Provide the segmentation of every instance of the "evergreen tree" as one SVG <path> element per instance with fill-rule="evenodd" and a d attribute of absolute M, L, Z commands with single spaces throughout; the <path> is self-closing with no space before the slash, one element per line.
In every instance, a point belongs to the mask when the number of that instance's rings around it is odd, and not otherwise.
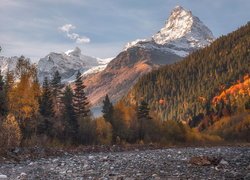
<path fill-rule="evenodd" d="M 13 71 L 9 71 L 9 69 L 6 74 L 5 81 L 5 91 L 8 92 L 13 88 L 15 78 L 14 75 Z"/>
<path fill-rule="evenodd" d="M 48 79 L 46 76 L 43 83 L 42 92 L 42 94 L 39 101 L 39 105 L 40 113 L 43 117 L 43 120 L 38 127 L 38 133 L 41 134 L 47 134 L 48 136 L 52 136 L 52 125 L 53 127 L 52 119 L 54 115 L 53 106 L 53 102 L 51 94 L 51 89 L 49 84 Z"/>
<path fill-rule="evenodd" d="M 0 90 L 1 92 L 4 88 L 4 82 L 3 77 L 1 73 L 1 69 L 0 71 Z M 1 67 L 0 66 L 0 68 L 1 68 Z"/>
<path fill-rule="evenodd" d="M 113 122 L 113 111 L 114 111 L 112 103 L 111 103 L 108 95 L 106 95 L 104 100 L 103 101 L 103 110 L 102 108 L 103 117 L 104 119 L 112 124 Z"/>
<path fill-rule="evenodd" d="M 61 77 L 58 71 L 56 71 L 51 81 L 52 96 L 53 98 L 54 110 L 55 114 L 59 114 L 60 110 L 61 98 L 61 93 L 62 95 L 61 90 L 62 88 Z"/>
<path fill-rule="evenodd" d="M 89 111 L 90 113 L 89 106 L 88 108 L 89 103 L 84 90 L 86 86 L 83 83 L 81 78 L 81 74 L 78 70 L 77 76 L 76 74 L 75 86 L 73 100 L 73 104 L 75 113 L 77 118 L 83 118 L 89 116 Z"/>
<path fill-rule="evenodd" d="M 0 117 L 3 116 L 5 116 L 7 113 L 7 103 L 6 94 L 4 86 L 5 85 L 4 83 L 3 76 L 1 74 L 1 70 L 0 73 Z"/>
<path fill-rule="evenodd" d="M 71 138 L 72 143 L 76 142 L 77 141 L 78 131 L 78 127 L 79 127 L 75 114 L 73 104 L 73 93 L 71 88 L 69 87 L 71 86 L 67 86 L 65 89 L 62 99 L 62 102 L 64 106 L 63 110 L 63 114 L 62 118 L 64 121 L 64 128 L 65 136 Z"/>
<path fill-rule="evenodd" d="M 138 128 L 139 140 L 143 140 L 145 136 L 145 126 L 151 118 L 149 115 L 149 110 L 148 103 L 143 100 L 138 107 L 137 114 L 138 123 L 139 127 Z"/>
<path fill-rule="evenodd" d="M 42 88 L 42 95 L 40 99 L 40 114 L 45 117 L 53 117 L 54 115 L 53 106 L 53 102 L 52 97 L 51 88 L 49 84 L 48 79 L 49 78 L 45 77 Z"/>

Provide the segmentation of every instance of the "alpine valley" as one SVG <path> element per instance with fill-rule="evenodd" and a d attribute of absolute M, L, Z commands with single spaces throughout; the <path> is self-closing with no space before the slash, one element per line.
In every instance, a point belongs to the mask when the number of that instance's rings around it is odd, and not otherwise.
<path fill-rule="evenodd" d="M 200 13 L 204 11 L 206 21 L 214 20 L 213 27 L 219 33 L 230 32 L 216 39 L 208 27 L 190 11 L 178 5 L 173 9 L 163 27 L 150 37 L 128 42 L 116 57 L 103 59 L 94 56 L 98 54 L 108 54 L 116 50 L 107 47 L 115 47 L 119 39 L 128 38 L 117 34 L 117 19 L 122 25 L 122 33 L 130 34 L 136 30 L 140 35 L 143 31 L 130 26 L 129 18 L 136 18 L 135 23 L 151 21 L 136 16 L 147 8 L 148 15 L 159 10 L 163 3 L 150 0 L 141 4 L 134 1 L 93 1 L 64 1 L 58 5 L 57 1 L 13 1 L 0 3 L 1 14 L 8 10 L 7 21 L 16 19 L 16 14 L 9 10 L 8 6 L 20 8 L 24 16 L 16 21 L 22 22 L 25 17 L 24 9 L 39 5 L 32 14 L 39 9 L 38 18 L 33 15 L 23 28 L 19 22 L 13 29 L 19 29 L 14 32 L 6 22 L 0 30 L 4 29 L 9 31 L 0 37 L 3 44 L 0 48 L 1 53 L 20 52 L 14 48 L 22 46 L 22 51 L 34 50 L 29 54 L 41 53 L 39 47 L 27 48 L 37 43 L 59 49 L 73 43 L 94 43 L 90 46 L 79 46 L 89 48 L 95 47 L 95 55 L 90 56 L 78 47 L 64 52 L 50 52 L 36 63 L 23 56 L 6 57 L 0 56 L 0 179 L 152 179 L 250 179 L 250 27 L 250 23 L 239 24 L 227 19 L 232 14 L 246 21 L 243 12 L 237 13 L 238 8 L 247 9 L 244 5 L 248 3 L 219 0 L 207 7 L 209 1 L 188 1 L 189 7 Z M 232 23 L 234 28 L 223 27 L 226 31 L 220 30 L 225 23 Z M 59 38 L 54 35 L 57 28 L 65 37 Z M 26 35 L 26 41 L 19 42 L 18 35 Z M 78 29 L 72 24 L 65 24 L 65 20 L 77 23 Z M 48 19 L 51 14 L 54 5 L 56 15 Z M 217 12 L 215 21 L 211 12 Z M 63 18 L 59 17 L 61 13 L 69 16 Z M 38 37 L 35 43 L 32 37 Z M 171 1 L 165 1 L 169 6 Z M 224 18 L 225 22 L 219 24 Z"/>

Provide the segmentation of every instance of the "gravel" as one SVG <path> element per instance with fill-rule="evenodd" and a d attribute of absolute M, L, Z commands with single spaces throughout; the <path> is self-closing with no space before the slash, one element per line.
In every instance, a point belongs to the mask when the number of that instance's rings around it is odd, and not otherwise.
<path fill-rule="evenodd" d="M 198 148 L 188 147 L 190 148 L 175 148 L 152 150 L 117 152 L 113 152 L 80 154 L 74 155 L 75 154 L 62 155 L 57 157 L 43 158 L 35 160 L 29 160 L 21 161 L 17 163 L 13 162 L 0 163 L 0 178 L 7 179 L 61 179 L 79 180 L 88 179 L 118 179 L 169 179 L 173 180 L 184 179 L 250 179 L 250 147 L 220 147 Z M 218 165 L 212 165 L 202 166 L 191 164 L 189 163 L 191 158 L 201 156 L 220 157 L 222 159 Z"/>

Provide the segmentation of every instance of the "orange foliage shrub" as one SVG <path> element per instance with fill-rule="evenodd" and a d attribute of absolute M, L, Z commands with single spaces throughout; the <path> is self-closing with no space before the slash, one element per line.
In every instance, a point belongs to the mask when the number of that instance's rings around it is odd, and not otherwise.
<path fill-rule="evenodd" d="M 214 97 L 212 101 L 214 105 L 215 104 L 216 104 L 222 100 L 226 101 L 228 96 L 230 95 L 236 98 L 238 97 L 236 96 L 250 96 L 250 76 L 248 75 L 244 76 L 244 80 L 243 82 L 239 82 L 236 84 L 225 90 L 219 95 Z"/>

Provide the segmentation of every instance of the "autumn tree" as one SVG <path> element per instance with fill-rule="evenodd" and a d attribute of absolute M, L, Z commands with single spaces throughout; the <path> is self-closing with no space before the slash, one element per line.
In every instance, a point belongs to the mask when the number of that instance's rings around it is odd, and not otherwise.
<path fill-rule="evenodd" d="M 98 144 L 110 145 L 112 142 L 112 125 L 103 118 L 101 117 L 95 120 L 95 132 L 96 140 Z"/>
<path fill-rule="evenodd" d="M 1 152 L 2 151 L 6 151 L 19 146 L 21 142 L 22 135 L 21 132 L 19 125 L 15 117 L 16 116 L 10 115 L 7 116 L 6 119 L 4 119 L 2 124 L 0 124 L 1 125 L 0 138 L 0 154 Z"/>
<path fill-rule="evenodd" d="M 14 75 L 14 77 L 12 73 L 7 73 L 6 87 L 7 91 L 8 103 L 9 109 L 9 113 L 14 115 L 19 124 L 22 131 L 23 138 L 27 138 L 31 136 L 35 129 L 36 125 L 36 117 L 38 113 L 39 105 L 37 100 L 37 96 L 39 93 L 39 89 L 34 88 L 36 83 L 37 76 L 36 67 L 30 63 L 29 59 L 26 59 L 23 55 L 18 59 Z M 14 78 L 19 79 L 19 81 L 14 82 Z"/>
<path fill-rule="evenodd" d="M 112 126 L 112 142 L 114 143 L 118 143 L 118 144 L 122 141 L 126 141 L 128 136 L 128 132 L 129 126 L 127 122 L 126 113 L 126 107 L 123 103 L 119 102 L 114 106 L 113 117 L 113 119 L 111 124 Z"/>

